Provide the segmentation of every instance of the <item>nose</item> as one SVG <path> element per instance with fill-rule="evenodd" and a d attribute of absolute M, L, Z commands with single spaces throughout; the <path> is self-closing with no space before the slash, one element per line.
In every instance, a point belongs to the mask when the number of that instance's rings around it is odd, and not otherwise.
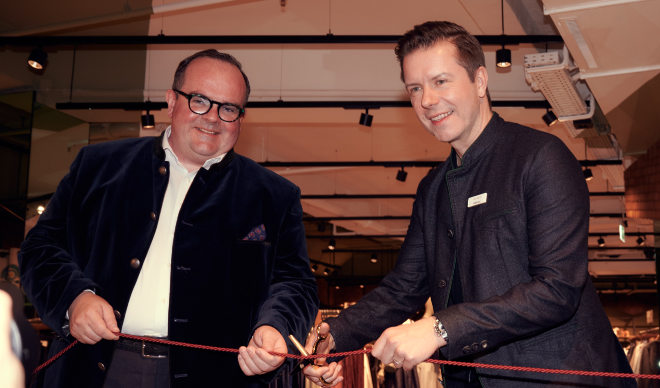
<path fill-rule="evenodd" d="M 425 88 L 422 93 L 422 97 L 421 102 L 422 107 L 427 109 L 433 107 L 438 101 L 438 97 L 436 93 L 431 89 L 429 88 Z"/>
<path fill-rule="evenodd" d="M 201 116 L 208 122 L 216 122 L 220 121 L 218 114 L 218 106 L 214 104 L 213 104 L 210 110 L 203 115 Z"/>

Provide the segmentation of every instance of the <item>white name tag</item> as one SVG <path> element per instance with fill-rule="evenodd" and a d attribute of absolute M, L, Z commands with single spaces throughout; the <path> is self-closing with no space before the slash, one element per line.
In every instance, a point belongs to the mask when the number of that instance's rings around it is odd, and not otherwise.
<path fill-rule="evenodd" d="M 476 206 L 483 204 L 487 202 L 487 193 L 483 193 L 469 198 L 467 206 L 468 208 Z"/>

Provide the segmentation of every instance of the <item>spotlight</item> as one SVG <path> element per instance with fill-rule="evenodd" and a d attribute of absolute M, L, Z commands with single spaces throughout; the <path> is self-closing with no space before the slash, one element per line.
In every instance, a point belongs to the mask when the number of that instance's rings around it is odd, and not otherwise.
<path fill-rule="evenodd" d="M 372 254 L 370 258 L 370 262 L 373 263 L 377 263 L 378 261 L 377 255 L 376 254 Z"/>
<path fill-rule="evenodd" d="M 335 239 L 330 239 L 329 243 L 328 244 L 328 249 L 334 251 L 336 247 L 336 243 Z"/>
<path fill-rule="evenodd" d="M 403 182 L 405 182 L 407 177 L 407 172 L 405 171 L 403 166 L 402 165 L 401 170 L 398 171 L 396 176 L 396 180 Z"/>
<path fill-rule="evenodd" d="M 365 112 L 360 114 L 359 124 L 365 126 L 369 127 L 373 124 L 372 123 L 373 116 L 368 113 L 368 109 L 366 108 L 365 107 Z"/>
<path fill-rule="evenodd" d="M 45 207 L 42 205 L 38 205 L 36 211 L 37 209 L 37 213 L 40 215 L 45 211 Z"/>
<path fill-rule="evenodd" d="M 558 118 L 557 117 L 554 113 L 553 111 L 547 110 L 546 114 L 543 115 L 543 120 L 546 124 L 548 126 L 552 126 L 558 122 Z"/>
<path fill-rule="evenodd" d="M 599 247 L 604 247 L 605 245 L 605 241 L 601 235 L 597 241 Z"/>
<path fill-rule="evenodd" d="M 508 48 L 507 50 L 503 44 L 502 48 L 496 51 L 496 63 L 497 67 L 503 68 L 507 68 L 511 66 L 511 52 Z"/>
<path fill-rule="evenodd" d="M 47 63 L 47 54 L 43 49 L 39 47 L 32 50 L 28 58 L 27 62 L 30 67 L 36 70 L 43 70 Z"/>
<path fill-rule="evenodd" d="M 314 272 L 316 272 L 318 270 L 318 266 L 317 264 L 313 264 L 311 267 L 311 271 Z"/>
<path fill-rule="evenodd" d="M 636 241 L 638 246 L 644 246 L 645 244 L 645 239 L 640 236 L 639 236 Z"/>
<path fill-rule="evenodd" d="M 141 120 L 142 128 L 147 129 L 153 129 L 155 126 L 155 122 L 154 115 L 150 113 L 147 109 L 146 114 L 141 115 Z"/>
<path fill-rule="evenodd" d="M 586 181 L 589 181 L 593 179 L 593 174 L 590 168 L 587 168 L 583 170 L 583 174 Z"/>
<path fill-rule="evenodd" d="M 360 284 L 359 287 L 360 289 L 364 289 L 364 285 L 362 284 Z"/>
<path fill-rule="evenodd" d="M 339 290 L 340 288 L 340 286 L 338 285 L 334 287 L 336 288 L 334 289 Z"/>
<path fill-rule="evenodd" d="M 329 274 L 328 268 L 327 270 L 326 268 L 323 272 L 324 277 L 325 276 L 328 276 Z"/>

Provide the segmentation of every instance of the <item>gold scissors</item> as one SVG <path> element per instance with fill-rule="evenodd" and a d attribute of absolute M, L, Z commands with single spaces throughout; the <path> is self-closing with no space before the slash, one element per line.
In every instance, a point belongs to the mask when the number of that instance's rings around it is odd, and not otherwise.
<path fill-rule="evenodd" d="M 302 356 L 308 356 L 309 354 L 305 349 L 303 345 L 290 333 L 289 337 L 291 341 L 298 350 Z M 317 347 L 319 343 L 326 339 L 326 336 L 319 336 L 318 333 L 319 327 L 317 327 L 317 339 L 314 344 L 312 354 L 316 354 Z M 311 363 L 315 367 L 319 367 L 313 363 L 313 359 L 305 359 L 299 364 L 301 369 L 307 365 Z M 321 375 L 319 378 L 321 382 L 325 385 L 330 385 Z"/>

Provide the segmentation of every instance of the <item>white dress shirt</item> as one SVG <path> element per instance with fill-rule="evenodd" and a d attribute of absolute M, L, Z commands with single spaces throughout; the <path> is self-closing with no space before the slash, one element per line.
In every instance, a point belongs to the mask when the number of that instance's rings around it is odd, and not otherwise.
<path fill-rule="evenodd" d="M 162 146 L 166 155 L 165 159 L 169 164 L 169 179 L 162 205 L 155 233 L 129 301 L 121 331 L 128 334 L 157 337 L 168 337 L 168 316 L 170 292 L 171 261 L 174 235 L 179 212 L 188 190 L 198 170 L 188 171 L 179 161 L 169 144 L 168 139 L 171 133 L 171 127 L 167 127 Z M 214 164 L 220 162 L 226 153 L 217 157 L 207 160 L 202 167 L 208 169 Z"/>

